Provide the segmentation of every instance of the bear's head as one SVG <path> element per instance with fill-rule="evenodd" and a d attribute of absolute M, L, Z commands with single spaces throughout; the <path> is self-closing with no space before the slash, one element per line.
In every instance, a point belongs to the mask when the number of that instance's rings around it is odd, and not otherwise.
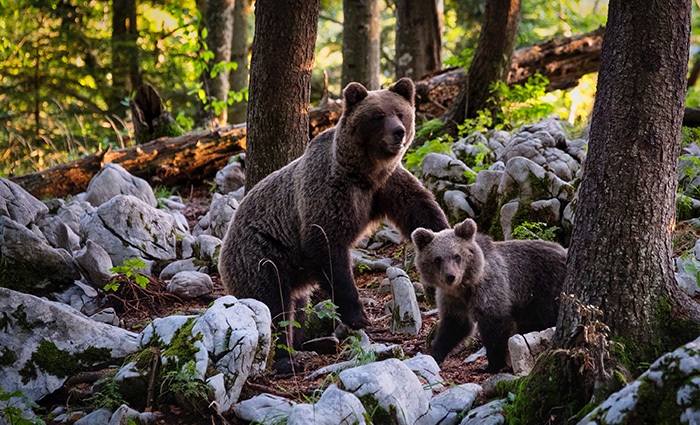
<path fill-rule="evenodd" d="M 415 88 L 411 78 L 402 78 L 384 90 L 368 91 L 362 84 L 352 82 L 343 91 L 343 112 L 336 129 L 336 156 L 343 166 L 353 169 L 367 170 L 373 165 L 386 169 L 388 163 L 396 166 L 412 141 L 414 134 L 414 106 Z M 388 171 L 392 172 L 393 168 L 389 167 Z"/>
<path fill-rule="evenodd" d="M 412 233 L 411 237 L 416 249 L 416 257 L 415 262 L 423 282 L 431 286 L 446 289 L 464 287 L 474 285 L 480 281 L 484 271 L 484 254 L 475 239 L 477 228 L 476 224 L 472 219 L 467 219 L 452 229 L 443 230 L 437 233 L 424 228 L 418 228 Z"/>

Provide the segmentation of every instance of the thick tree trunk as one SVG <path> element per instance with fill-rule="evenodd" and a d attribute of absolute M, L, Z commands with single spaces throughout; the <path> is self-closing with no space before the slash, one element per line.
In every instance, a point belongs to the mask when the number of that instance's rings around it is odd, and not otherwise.
<path fill-rule="evenodd" d="M 320 0 L 257 0 L 255 14 L 256 20 L 251 62 L 250 89 L 248 121 L 248 149 L 246 167 L 246 187 L 248 191 L 264 177 L 300 156 L 304 151 L 309 140 L 309 123 L 308 108 L 310 97 L 310 81 L 314 60 L 314 49 L 318 25 Z"/>
<path fill-rule="evenodd" d="M 559 37 L 537 45 L 516 50 L 512 55 L 509 74 L 506 80 L 507 84 L 522 84 L 531 76 L 538 73 L 548 78 L 550 82 L 546 90 L 554 90 L 575 87 L 582 76 L 590 73 L 597 72 L 599 67 L 604 28 L 600 28 L 595 31 L 570 37 Z M 416 104 L 418 111 L 436 117 L 442 115 L 451 105 L 467 79 L 467 72 L 462 68 L 448 70 L 417 82 L 416 87 Z"/>
<path fill-rule="evenodd" d="M 112 162 L 118 164 L 134 175 L 146 179 L 153 186 L 157 185 L 172 186 L 196 183 L 212 177 L 226 165 L 231 156 L 241 152 L 245 149 L 245 125 L 223 127 L 214 131 L 204 130 L 173 138 L 160 138 L 149 143 L 128 148 L 97 153 L 76 161 L 38 172 L 9 178 L 39 199 L 48 198 L 63 197 L 76 194 L 86 190 L 90 180 L 101 168 L 103 163 Z"/>
<path fill-rule="evenodd" d="M 112 95 L 110 99 L 109 110 L 123 116 L 126 109 L 120 102 L 126 98 L 141 84 L 141 75 L 137 42 L 138 34 L 136 23 L 136 0 L 112 0 L 112 38 L 111 42 L 112 56 Z"/>
<path fill-rule="evenodd" d="M 207 98 L 206 102 L 199 111 L 197 120 L 198 126 L 206 127 L 213 123 L 224 126 L 228 120 L 228 111 L 227 106 L 219 106 L 218 114 L 212 102 L 226 102 L 228 98 L 229 84 L 229 73 L 223 65 L 231 61 L 231 44 L 233 29 L 233 11 L 235 0 L 208 0 L 201 5 L 206 5 L 206 13 L 199 11 L 205 16 L 204 21 L 207 30 L 206 43 L 209 50 L 214 53 L 214 57 L 209 62 L 207 67 L 202 73 L 201 78 Z"/>
<path fill-rule="evenodd" d="M 250 0 L 235 0 L 235 5 L 233 13 L 233 29 L 231 47 L 231 61 L 237 64 L 236 68 L 230 71 L 229 78 L 230 90 L 236 92 L 240 92 L 248 86 L 249 71 L 248 66 L 248 27 L 247 22 L 250 11 Z M 244 98 L 239 101 L 236 101 L 228 107 L 228 120 L 232 123 L 241 123 L 246 122 L 248 101 Z"/>
<path fill-rule="evenodd" d="M 442 14 L 443 0 L 396 0 L 396 40 L 395 44 L 396 55 L 395 59 L 396 73 L 396 78 L 407 77 L 417 80 L 441 67 Z"/>
<path fill-rule="evenodd" d="M 450 128 L 455 128 L 467 118 L 475 117 L 478 110 L 486 109 L 491 96 L 490 87 L 496 81 L 505 81 L 511 61 L 511 57 L 515 44 L 515 39 L 520 18 L 521 0 L 487 0 L 485 8 L 484 19 L 478 44 L 471 64 L 468 71 L 468 77 L 455 101 L 442 119 Z"/>
<path fill-rule="evenodd" d="M 343 0 L 343 12 L 344 16 L 342 46 L 343 60 L 341 82 L 343 87 L 352 82 L 359 82 L 370 90 L 380 89 L 379 80 L 380 42 L 379 19 L 379 0 Z"/>
<path fill-rule="evenodd" d="M 615 0 L 610 2 L 606 35 L 603 44 L 597 94 L 593 112 L 588 154 L 581 184 L 569 257 L 565 291 L 585 303 L 599 307 L 603 312 L 603 322 L 610 327 L 613 337 L 626 342 L 626 355 L 635 362 L 651 362 L 664 351 L 687 341 L 688 331 L 669 333 L 669 325 L 682 317 L 698 320 L 697 309 L 686 310 L 683 305 L 688 299 L 676 299 L 677 289 L 672 264 L 672 232 L 675 225 L 678 157 L 680 153 L 679 140 L 685 100 L 690 27 L 690 3 L 684 0 L 675 0 L 670 3 L 653 0 L 638 2 Z M 560 312 L 556 340 L 559 347 L 568 347 L 579 330 L 581 318 L 572 304 L 564 303 Z M 696 324 L 686 330 L 697 332 Z"/>

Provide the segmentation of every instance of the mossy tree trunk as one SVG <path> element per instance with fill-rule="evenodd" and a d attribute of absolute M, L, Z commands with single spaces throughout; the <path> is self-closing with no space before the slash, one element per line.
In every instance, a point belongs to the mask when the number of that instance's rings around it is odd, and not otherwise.
<path fill-rule="evenodd" d="M 379 4 L 379 0 L 343 0 L 343 12 L 344 16 L 342 42 L 343 61 L 341 78 L 343 87 L 352 82 L 359 82 L 370 90 L 379 89 L 380 57 Z"/>
<path fill-rule="evenodd" d="M 700 333 L 700 314 L 697 305 L 679 290 L 674 278 L 672 263 L 672 234 L 675 223 L 675 196 L 677 188 L 677 168 L 685 96 L 690 28 L 690 2 L 686 0 L 659 1 L 611 0 L 602 56 L 585 170 L 580 188 L 564 291 L 575 297 L 577 302 L 562 302 L 555 339 L 555 353 L 569 353 L 542 357 L 519 397 L 523 408 L 514 415 L 530 423 L 544 423 L 557 406 L 567 406 L 558 418 L 564 421 L 583 407 L 592 392 L 594 381 L 607 377 L 603 370 L 588 370 L 566 380 L 572 387 L 586 384 L 576 396 L 563 390 L 561 400 L 554 395 L 538 408 L 528 409 L 523 407 L 524 400 L 537 398 L 546 382 L 560 382 L 564 371 L 572 370 L 570 365 L 582 365 L 595 349 L 584 330 L 587 320 L 578 303 L 600 308 L 602 322 L 608 325 L 611 339 L 622 344 L 611 346 L 613 363 L 606 362 L 604 370 L 619 362 L 634 375 L 641 373 L 640 366 L 653 361 L 663 353 L 690 341 Z"/>
<path fill-rule="evenodd" d="M 256 19 L 251 61 L 249 96 L 247 156 L 246 167 L 246 192 L 264 177 L 302 155 L 309 141 L 309 120 L 308 109 L 310 97 L 310 82 L 313 65 L 320 4 L 319 0 L 257 0 L 255 14 Z"/>
<path fill-rule="evenodd" d="M 465 119 L 476 117 L 478 111 L 487 108 L 489 99 L 491 97 L 490 88 L 495 81 L 505 81 L 508 73 L 515 44 L 521 11 L 521 0 L 486 0 L 483 22 L 478 44 L 471 64 L 468 70 L 468 76 L 457 97 L 443 117 L 443 121 L 454 131 L 457 125 L 462 124 Z"/>
<path fill-rule="evenodd" d="M 141 73 L 137 43 L 138 33 L 136 24 L 137 20 L 137 7 L 136 0 L 112 0 L 112 36 L 111 40 L 112 62 L 112 95 L 109 101 L 109 110 L 123 117 L 127 108 L 122 103 L 141 83 Z"/>

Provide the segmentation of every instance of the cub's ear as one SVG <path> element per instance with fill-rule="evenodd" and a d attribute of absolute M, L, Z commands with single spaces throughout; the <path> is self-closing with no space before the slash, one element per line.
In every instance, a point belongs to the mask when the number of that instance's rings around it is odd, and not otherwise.
<path fill-rule="evenodd" d="M 468 218 L 462 222 L 456 225 L 454 229 L 455 235 L 459 237 L 469 241 L 474 239 L 477 229 L 477 225 L 472 219 Z"/>
<path fill-rule="evenodd" d="M 391 85 L 388 90 L 398 94 L 402 96 L 408 100 L 412 106 L 414 105 L 415 91 L 415 87 L 413 81 L 409 78 L 405 77 L 400 79 Z"/>
<path fill-rule="evenodd" d="M 368 96 L 368 92 L 366 88 L 361 84 L 356 82 L 352 82 L 347 85 L 343 91 L 343 96 L 345 108 L 349 110 L 350 109 Z"/>
<path fill-rule="evenodd" d="M 418 250 L 425 248 L 434 238 L 434 234 L 431 230 L 423 228 L 416 228 L 411 235 L 411 239 Z"/>

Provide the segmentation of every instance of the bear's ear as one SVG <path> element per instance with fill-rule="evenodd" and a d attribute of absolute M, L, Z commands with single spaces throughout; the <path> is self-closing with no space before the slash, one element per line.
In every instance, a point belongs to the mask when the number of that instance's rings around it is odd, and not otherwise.
<path fill-rule="evenodd" d="M 388 90 L 398 94 L 402 96 L 408 100 L 414 106 L 415 91 L 415 87 L 413 81 L 409 78 L 405 77 L 400 79 L 390 86 Z"/>
<path fill-rule="evenodd" d="M 352 82 L 347 85 L 343 91 L 344 104 L 346 109 L 351 109 L 355 105 L 364 99 L 368 96 L 368 92 L 366 88 L 361 84 L 356 82 Z"/>
<path fill-rule="evenodd" d="M 431 230 L 423 228 L 416 228 L 411 235 L 411 239 L 418 250 L 420 250 L 427 246 L 434 238 L 434 234 Z"/>
<path fill-rule="evenodd" d="M 477 225 L 472 219 L 468 218 L 454 227 L 454 232 L 455 230 L 455 235 L 459 237 L 469 241 L 474 239 L 477 229 Z"/>

